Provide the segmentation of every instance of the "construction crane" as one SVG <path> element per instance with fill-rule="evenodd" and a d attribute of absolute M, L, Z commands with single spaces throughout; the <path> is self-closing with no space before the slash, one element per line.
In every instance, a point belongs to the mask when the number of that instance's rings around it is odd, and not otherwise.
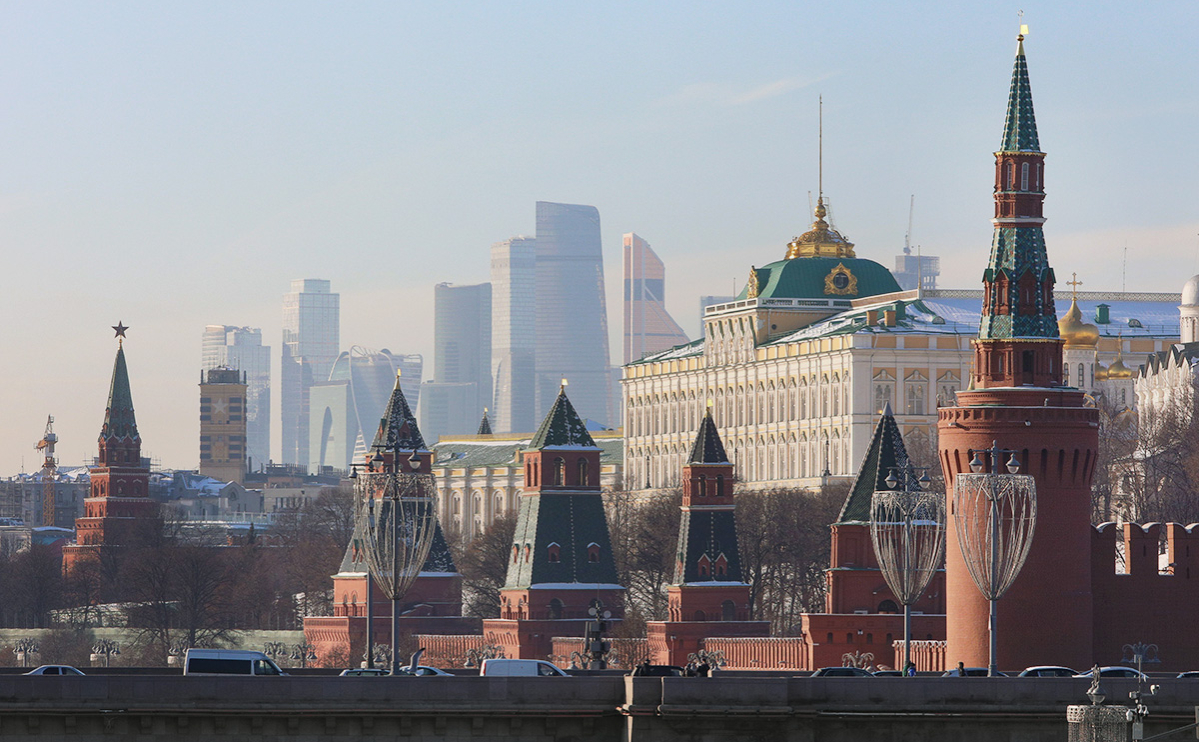
<path fill-rule="evenodd" d="M 55 526 L 55 484 L 57 476 L 57 460 L 55 456 L 55 448 L 57 437 L 53 430 L 53 416 L 49 415 L 43 437 L 36 445 L 36 450 L 44 452 L 44 463 L 41 471 L 43 487 L 42 520 L 42 526 Z"/>

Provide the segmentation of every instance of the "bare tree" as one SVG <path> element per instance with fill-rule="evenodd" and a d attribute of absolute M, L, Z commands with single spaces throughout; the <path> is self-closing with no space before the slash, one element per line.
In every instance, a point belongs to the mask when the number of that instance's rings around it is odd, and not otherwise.
<path fill-rule="evenodd" d="M 634 612 L 643 620 L 666 620 L 668 611 L 666 588 L 673 578 L 677 554 L 677 543 L 681 517 L 682 490 L 676 487 L 668 489 L 649 498 L 639 498 L 625 491 L 605 493 L 604 497 L 612 547 L 620 584 L 626 587 L 626 613 Z"/>
<path fill-rule="evenodd" d="M 458 545 L 455 556 L 459 571 L 463 577 L 465 615 L 492 618 L 500 616 L 500 591 L 506 580 L 508 559 L 515 533 L 517 516 L 514 512 L 505 512 L 495 518 L 483 532 L 463 547 L 460 540 L 449 538 L 449 544 Z"/>

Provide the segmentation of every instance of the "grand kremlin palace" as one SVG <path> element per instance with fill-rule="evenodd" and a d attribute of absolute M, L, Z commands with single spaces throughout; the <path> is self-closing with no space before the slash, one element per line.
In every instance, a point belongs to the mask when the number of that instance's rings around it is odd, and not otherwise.
<path fill-rule="evenodd" d="M 851 478 L 866 451 L 882 408 L 889 401 L 912 455 L 933 451 L 938 406 L 950 404 L 970 373 L 972 339 L 978 336 L 982 290 L 902 291 L 890 271 L 878 263 L 855 255 L 854 246 L 825 221 L 826 211 L 821 198 L 810 230 L 788 244 L 785 259 L 750 269 L 746 287 L 734 301 L 706 308 L 702 339 L 647 356 L 624 367 L 622 384 L 625 428 L 623 466 L 625 487 L 633 491 L 678 486 L 681 468 L 707 404 L 712 406 L 714 418 L 744 485 L 756 489 L 780 487 L 820 488 L 825 482 Z M 1137 360 L 1178 343 L 1180 294 L 1069 292 L 1059 281 L 1056 294 L 1070 385 L 1135 405 L 1132 386 Z"/>

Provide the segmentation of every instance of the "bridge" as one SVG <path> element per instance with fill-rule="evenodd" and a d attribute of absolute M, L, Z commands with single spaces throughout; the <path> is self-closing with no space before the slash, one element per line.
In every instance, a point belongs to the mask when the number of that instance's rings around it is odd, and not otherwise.
<path fill-rule="evenodd" d="M 597 675 L 562 678 L 348 678 L 321 676 L 254 678 L 122 674 L 79 677 L 0 676 L 0 734 L 6 740 L 109 740 L 117 738 L 192 740 L 232 739 L 393 740 L 398 737 L 422 740 L 531 740 L 537 742 L 584 740 L 680 740 L 781 740 L 789 742 L 858 742 L 862 740 L 919 740 L 923 742 L 1023 742 L 1066 739 L 1066 706 L 1085 702 L 1088 680 L 1067 678 L 812 678 L 723 673 L 713 678 L 649 678 Z M 1167 679 L 1149 705 L 1152 711 L 1146 734 L 1160 733 L 1191 723 L 1199 700 L 1199 681 Z M 1120 704 L 1136 686 L 1132 680 L 1104 679 L 1108 700 Z"/>

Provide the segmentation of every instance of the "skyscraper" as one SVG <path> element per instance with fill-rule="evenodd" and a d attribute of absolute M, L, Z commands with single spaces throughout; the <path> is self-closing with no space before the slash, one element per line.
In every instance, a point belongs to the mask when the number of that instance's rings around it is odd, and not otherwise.
<path fill-rule="evenodd" d="M 441 435 L 469 433 L 477 429 L 484 407 L 491 407 L 491 335 L 492 293 L 490 283 L 459 286 L 443 283 L 434 288 L 434 378 L 423 384 L 420 408 L 421 427 L 428 440 L 435 442 Z"/>
<path fill-rule="evenodd" d="M 537 248 L 535 238 L 520 236 L 493 244 L 491 251 L 491 370 L 494 386 L 491 418 L 496 432 L 532 432 L 534 428 L 536 329 L 536 272 Z"/>
<path fill-rule="evenodd" d="M 309 460 L 309 390 L 313 384 L 326 381 L 339 352 L 339 295 L 330 291 L 330 281 L 318 279 L 298 279 L 291 282 L 291 292 L 283 297 L 283 340 L 281 374 L 281 416 L 282 462 L 286 464 L 306 464 Z"/>
<path fill-rule="evenodd" d="M 199 473 L 223 481 L 244 483 L 246 467 L 246 444 L 247 428 L 245 416 L 245 399 L 247 395 L 247 384 L 243 382 L 243 372 L 229 368 L 215 368 L 203 372 L 200 387 L 200 452 Z"/>
<path fill-rule="evenodd" d="M 555 402 L 563 377 L 569 380 L 571 397 L 579 414 L 607 425 L 613 420 L 610 395 L 609 370 L 610 363 L 599 215 L 594 206 L 536 202 L 536 236 L 536 416 L 543 417 Z"/>
<path fill-rule="evenodd" d="M 270 394 L 271 347 L 262 345 L 262 336 L 260 328 L 240 327 L 224 325 L 208 325 L 205 329 L 202 342 L 202 371 L 223 367 L 231 368 L 242 372 L 247 386 L 245 409 L 246 432 L 245 450 L 250 470 L 256 470 L 270 460 L 271 399 Z"/>
<path fill-rule="evenodd" d="M 623 363 L 627 364 L 647 354 L 689 342 L 687 337 L 665 308 L 665 270 L 662 261 L 645 241 L 634 233 L 628 233 L 623 236 L 624 296 L 624 344 Z"/>

